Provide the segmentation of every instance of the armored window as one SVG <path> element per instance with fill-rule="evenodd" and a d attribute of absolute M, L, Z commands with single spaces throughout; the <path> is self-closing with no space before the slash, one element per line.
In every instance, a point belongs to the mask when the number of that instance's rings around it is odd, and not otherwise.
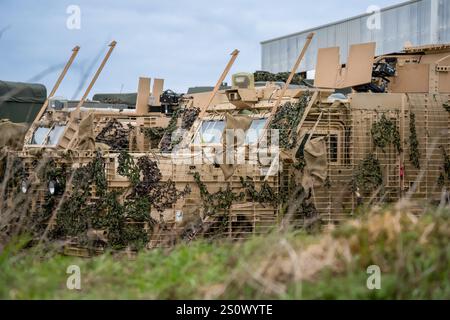
<path fill-rule="evenodd" d="M 338 160 L 338 136 L 334 134 L 330 134 L 332 135 L 328 136 L 328 142 L 329 150 L 328 150 L 330 162 L 337 162 Z"/>
<path fill-rule="evenodd" d="M 31 144 L 34 145 L 46 145 L 53 146 L 58 144 L 59 140 L 62 135 L 64 131 L 65 126 L 56 125 L 55 126 L 51 128 L 45 127 L 38 127 L 35 131 L 32 138 Z"/>
<path fill-rule="evenodd" d="M 194 144 L 220 144 L 222 136 L 225 126 L 225 121 L 221 120 L 212 120 L 208 121 L 202 121 L 201 127 L 199 131 L 196 135 L 194 139 Z"/>
<path fill-rule="evenodd" d="M 246 134 L 245 143 L 250 145 L 253 144 L 257 144 L 263 131 L 265 124 L 267 121 L 267 119 L 256 119 L 252 121 L 251 125 L 247 131 Z"/>
<path fill-rule="evenodd" d="M 64 131 L 65 127 L 66 126 L 55 125 L 51 131 L 50 131 L 47 142 L 46 144 L 49 145 L 53 145 L 51 146 L 57 145 Z"/>
<path fill-rule="evenodd" d="M 44 144 L 46 138 L 50 130 L 50 128 L 46 127 L 38 127 L 33 134 L 31 144 L 41 145 Z"/>

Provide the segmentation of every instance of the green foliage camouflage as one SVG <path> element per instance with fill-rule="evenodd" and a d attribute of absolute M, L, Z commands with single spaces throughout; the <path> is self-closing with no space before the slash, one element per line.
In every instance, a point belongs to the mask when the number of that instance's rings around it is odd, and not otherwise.
<path fill-rule="evenodd" d="M 127 152 L 122 152 L 119 156 L 119 174 L 128 177 L 132 185 L 132 191 L 128 198 L 145 199 L 159 212 L 162 212 L 166 209 L 171 207 L 178 199 L 187 195 L 191 190 L 187 184 L 183 191 L 177 190 L 174 182 L 170 179 L 166 182 L 161 182 L 162 174 L 155 161 L 152 161 L 149 157 L 145 156 L 139 157 L 136 164 L 133 159 Z"/>
<path fill-rule="evenodd" d="M 102 245 L 108 245 L 115 249 L 121 249 L 127 247 L 137 250 L 142 248 L 147 244 L 151 231 L 158 222 L 150 216 L 152 207 L 160 212 L 172 206 L 177 200 L 190 192 L 188 186 L 182 191 L 178 191 L 172 181 L 161 182 L 161 173 L 156 163 L 146 156 L 140 157 L 136 162 L 126 151 L 122 151 L 119 156 L 118 173 L 129 178 L 131 186 L 131 191 L 108 191 L 104 159 L 98 151 L 94 160 L 88 164 L 77 169 L 73 174 L 71 195 L 63 201 L 61 207 L 56 216 L 56 225 L 52 233 L 54 238 L 76 237 L 77 241 L 82 245 L 89 244 L 88 230 L 92 229 L 97 230 L 106 230 L 107 242 Z M 118 201 L 126 196 L 124 201 Z M 95 192 L 91 191 L 94 186 Z"/>
<path fill-rule="evenodd" d="M 237 194 L 232 191 L 229 183 L 224 191 L 222 189 L 215 193 L 210 193 L 207 188 L 205 184 L 201 180 L 199 172 L 194 172 L 193 176 L 196 183 L 199 188 L 205 214 L 210 216 L 218 214 L 222 212 L 228 213 L 234 201 L 242 201 L 246 195 L 242 192 Z"/>
<path fill-rule="evenodd" d="M 297 158 L 295 163 L 293 164 L 293 168 L 300 171 L 304 171 L 303 170 L 306 166 L 306 162 L 304 158 L 304 153 L 300 154 L 298 158 Z"/>
<path fill-rule="evenodd" d="M 21 182 L 28 179 L 28 174 L 24 165 L 20 158 L 11 155 L 9 158 L 6 152 L 0 160 L 0 172 L 3 175 L 0 175 L 0 183 L 5 183 L 4 190 L 2 187 L 2 194 L 5 201 L 9 195 L 11 197 L 11 193 L 16 194 L 20 192 Z M 8 181 L 4 181 L 5 177 L 8 177 Z"/>
<path fill-rule="evenodd" d="M 449 103 L 445 103 L 443 104 L 443 108 L 448 112 L 450 112 L 450 101 Z"/>
<path fill-rule="evenodd" d="M 255 82 L 285 82 L 286 84 L 288 77 L 289 79 L 290 72 L 282 72 L 275 74 L 265 71 L 255 71 L 254 76 Z M 291 84 L 296 85 L 303 85 L 303 78 L 300 73 L 296 73 L 293 78 L 291 82 Z"/>
<path fill-rule="evenodd" d="M 40 236 L 45 229 L 45 224 L 51 217 L 59 202 L 66 188 L 67 181 L 70 177 L 71 171 L 64 162 L 59 167 L 54 159 L 50 159 L 44 163 L 43 163 L 41 168 L 38 172 L 38 176 L 45 191 L 44 201 L 41 208 L 31 217 L 33 222 L 31 228 L 35 235 Z M 51 180 L 55 183 L 55 192 L 53 195 L 48 192 L 48 184 Z M 33 166 L 37 167 L 37 161 Z"/>
<path fill-rule="evenodd" d="M 392 144 L 394 145 L 396 149 L 400 154 L 401 150 L 402 152 L 400 135 L 398 129 L 396 125 L 393 121 L 389 119 L 388 120 L 384 113 L 379 120 L 372 125 L 371 133 L 373 142 L 375 146 L 380 148 L 384 152 L 386 147 Z"/>
<path fill-rule="evenodd" d="M 240 177 L 241 186 L 245 189 L 245 193 L 249 198 L 253 202 L 257 202 L 263 205 L 268 204 L 275 206 L 280 202 L 279 196 L 267 182 L 263 182 L 263 183 L 259 191 L 256 190 L 255 184 L 253 180 L 249 177 L 244 178 Z"/>
<path fill-rule="evenodd" d="M 197 118 L 200 112 L 200 109 L 198 108 L 192 108 L 188 109 L 184 109 L 183 112 L 181 127 L 181 128 L 185 130 L 189 130 L 190 129 Z"/>
<path fill-rule="evenodd" d="M 443 146 L 439 146 L 442 152 L 443 160 L 443 166 L 442 164 L 441 172 L 438 178 L 437 185 L 442 188 L 445 184 L 445 180 L 450 181 L 450 157 Z"/>
<path fill-rule="evenodd" d="M 410 126 L 409 146 L 410 150 L 409 153 L 409 157 L 411 162 L 414 166 L 415 168 L 420 169 L 420 157 L 419 144 L 417 136 L 415 121 L 415 114 L 411 112 L 410 115 L 410 123 L 409 128 Z"/>
<path fill-rule="evenodd" d="M 160 143 L 160 148 L 162 152 L 168 152 L 172 151 L 173 147 L 177 144 L 173 142 L 172 136 L 174 132 L 177 128 L 177 125 L 178 119 L 181 114 L 181 109 L 177 109 L 179 110 L 174 111 L 168 125 L 165 130 L 163 137 Z"/>
<path fill-rule="evenodd" d="M 97 136 L 95 140 L 100 143 L 103 143 L 107 145 L 113 150 L 129 150 L 129 137 L 132 130 L 134 127 L 128 124 L 128 128 L 125 128 L 116 118 L 111 119 Z"/>
<path fill-rule="evenodd" d="M 380 164 L 378 160 L 373 154 L 369 154 L 361 163 L 356 170 L 352 181 L 353 191 L 360 190 L 365 194 L 369 194 L 377 189 L 383 185 L 383 178 Z"/>
<path fill-rule="evenodd" d="M 205 184 L 201 180 L 199 172 L 195 172 L 193 175 L 194 179 L 200 191 L 200 194 L 203 204 L 202 208 L 205 216 L 210 216 L 216 219 L 217 228 L 211 228 L 215 231 L 209 234 L 210 238 L 221 234 L 225 231 L 229 221 L 229 214 L 232 204 L 237 201 L 242 201 L 245 197 L 245 193 L 241 192 L 238 194 L 233 192 L 228 182 L 225 190 L 220 189 L 217 193 L 210 193 Z"/>
<path fill-rule="evenodd" d="M 161 127 L 150 127 L 146 128 L 141 128 L 141 131 L 149 141 L 150 143 L 150 148 L 154 149 L 158 148 L 159 143 L 164 135 L 165 129 Z"/>
<path fill-rule="evenodd" d="M 284 203 L 285 208 L 284 209 L 285 212 L 289 212 L 293 209 L 293 226 L 302 228 L 304 227 L 303 223 L 305 219 L 315 218 L 319 216 L 319 212 L 315 206 L 313 201 L 311 201 L 312 194 L 310 189 L 309 193 L 300 185 L 298 185 L 294 182 L 292 182 L 290 187 L 291 193 Z"/>
<path fill-rule="evenodd" d="M 123 150 L 124 151 L 121 151 L 118 157 L 118 172 L 121 176 L 128 177 L 129 180 L 132 185 L 135 185 L 139 183 L 140 179 L 140 168 L 135 165 L 134 160 L 128 152 Z"/>
<path fill-rule="evenodd" d="M 160 148 L 162 152 L 169 152 L 173 150 L 173 148 L 181 142 L 182 137 L 175 137 L 174 133 L 177 129 L 177 123 L 180 116 L 181 118 L 181 129 L 185 130 L 189 130 L 199 115 L 200 109 L 196 108 L 191 108 L 189 109 L 179 109 L 173 112 L 170 122 L 166 128 L 160 144 Z"/>
<path fill-rule="evenodd" d="M 269 127 L 271 129 L 278 130 L 279 134 L 279 144 L 280 148 L 291 149 L 296 143 L 296 137 L 295 130 L 298 125 L 309 102 L 311 98 L 311 93 L 307 92 L 294 104 L 288 102 L 281 106 L 276 113 Z"/>

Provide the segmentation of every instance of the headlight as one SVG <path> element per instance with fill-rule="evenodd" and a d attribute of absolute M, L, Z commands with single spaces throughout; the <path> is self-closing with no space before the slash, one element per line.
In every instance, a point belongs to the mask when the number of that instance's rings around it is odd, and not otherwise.
<path fill-rule="evenodd" d="M 50 181 L 48 184 L 48 190 L 51 195 L 54 195 L 56 191 L 57 185 L 55 181 Z"/>
<path fill-rule="evenodd" d="M 27 193 L 28 189 L 28 182 L 26 180 L 22 180 L 21 184 L 21 188 L 20 188 L 22 193 L 25 194 Z"/>

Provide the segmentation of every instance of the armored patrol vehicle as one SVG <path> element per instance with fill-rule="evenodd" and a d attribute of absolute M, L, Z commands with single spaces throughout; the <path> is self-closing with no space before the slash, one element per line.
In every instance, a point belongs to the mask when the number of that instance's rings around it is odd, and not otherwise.
<path fill-rule="evenodd" d="M 27 138 L 23 150 L 16 154 L 16 173 L 4 187 L 5 193 L 14 197 L 5 197 L 4 208 L 19 205 L 33 223 L 35 233 L 41 239 L 56 239 L 66 241 L 71 254 L 80 254 L 80 247 L 140 249 L 166 246 L 199 238 L 217 238 L 243 239 L 281 227 L 310 228 L 339 223 L 355 215 L 362 205 L 393 202 L 403 198 L 417 199 L 426 205 L 447 201 L 450 176 L 449 140 L 450 82 L 450 44 L 406 48 L 401 52 L 375 57 L 375 43 L 351 45 L 347 65 L 340 64 L 339 48 L 319 49 L 314 87 L 290 84 L 312 38 L 311 34 L 286 82 L 255 82 L 253 74 L 233 74 L 230 88 L 222 85 L 239 51 L 235 51 L 213 90 L 184 95 L 171 102 L 174 107 L 169 118 L 152 116 L 149 108 L 161 103 L 161 86 L 156 84 L 151 95 L 149 79 L 140 79 L 135 109 L 107 110 L 88 107 L 84 102 L 75 107 L 51 102 Z M 348 88 L 352 92 L 345 96 L 335 90 Z"/>

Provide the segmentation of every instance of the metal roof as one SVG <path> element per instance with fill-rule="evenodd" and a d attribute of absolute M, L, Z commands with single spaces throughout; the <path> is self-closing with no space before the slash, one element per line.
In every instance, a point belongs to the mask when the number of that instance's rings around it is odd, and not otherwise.
<path fill-rule="evenodd" d="M 421 46 L 433 43 L 438 44 L 450 43 L 450 0 L 412 0 L 381 9 L 380 14 L 380 28 L 369 28 L 368 19 L 373 15 L 367 13 L 357 16 L 285 36 L 261 42 L 261 69 L 273 73 L 289 71 L 303 46 L 309 33 L 314 32 L 315 36 L 299 68 L 299 72 L 314 70 L 318 49 L 329 47 L 341 47 L 341 62 L 345 64 L 350 45 L 359 43 L 376 42 L 377 47 L 376 54 L 381 55 L 401 51 L 407 41 L 416 46 Z"/>
<path fill-rule="evenodd" d="M 335 25 L 347 22 L 353 20 L 361 18 L 370 16 L 372 14 L 370 13 L 365 13 L 363 14 L 357 15 L 352 17 L 340 20 L 315 27 L 298 32 L 274 38 L 267 40 L 261 41 L 260 44 L 264 44 L 269 42 L 276 41 L 282 39 L 287 38 L 305 33 L 309 33 L 314 31 L 318 29 L 324 28 Z M 419 2 L 423 0 L 411 0 L 409 1 L 398 4 L 386 7 L 381 9 L 381 12 L 397 8 L 404 6 L 409 5 L 412 3 Z"/>

